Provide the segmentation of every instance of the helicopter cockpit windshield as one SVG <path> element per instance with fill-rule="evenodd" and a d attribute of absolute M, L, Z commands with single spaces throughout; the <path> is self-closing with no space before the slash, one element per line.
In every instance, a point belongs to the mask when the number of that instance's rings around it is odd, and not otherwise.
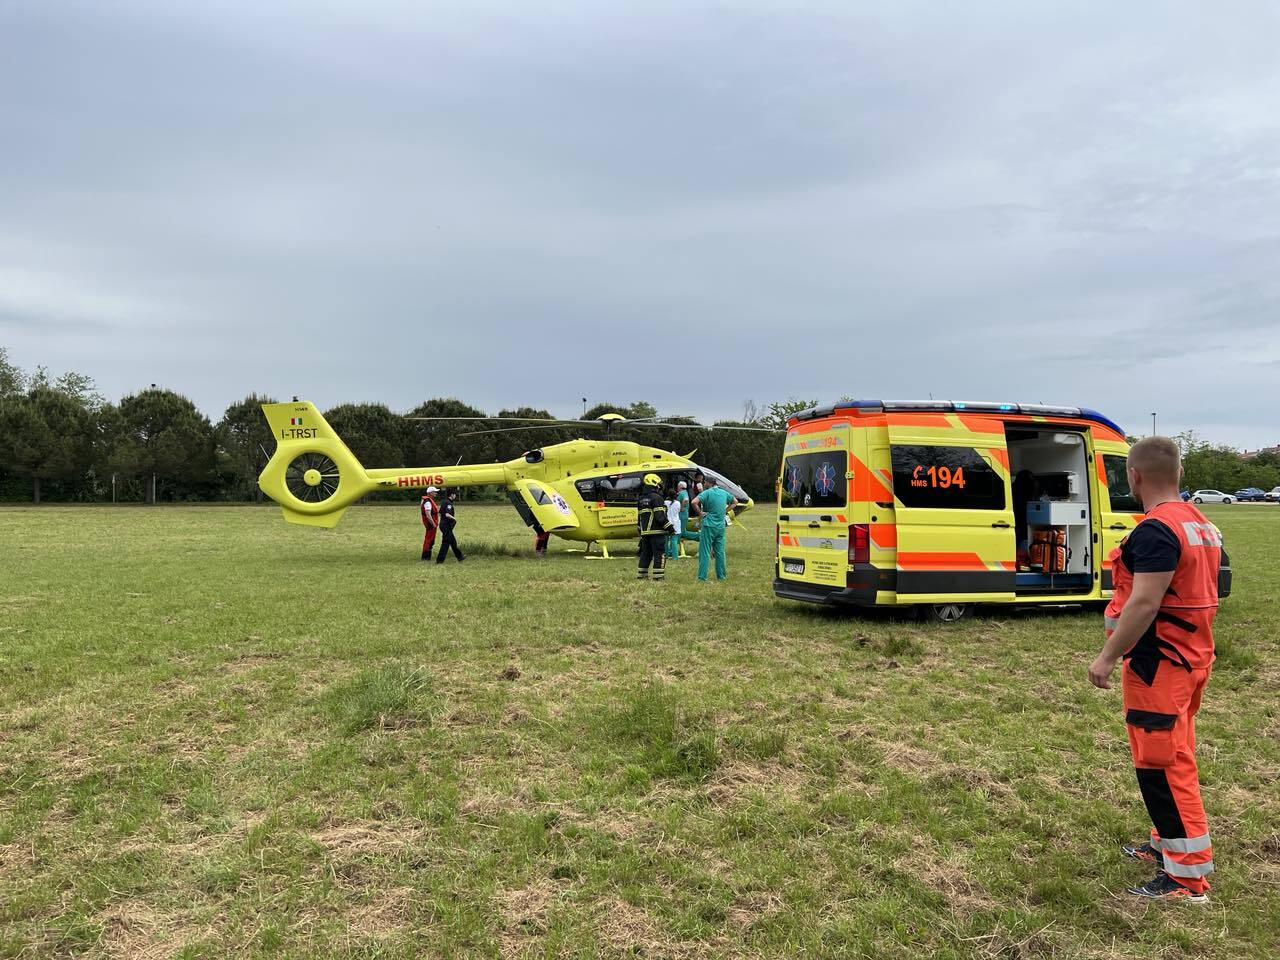
<path fill-rule="evenodd" d="M 726 490 L 740 503 L 747 503 L 750 499 L 749 495 L 737 484 L 718 472 L 702 466 L 696 467 L 705 477 L 715 480 L 716 484 Z"/>

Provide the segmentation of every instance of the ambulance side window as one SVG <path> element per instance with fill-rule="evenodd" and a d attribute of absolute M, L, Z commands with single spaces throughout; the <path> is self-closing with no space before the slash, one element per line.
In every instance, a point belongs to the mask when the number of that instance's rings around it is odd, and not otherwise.
<path fill-rule="evenodd" d="M 1132 493 L 1127 474 L 1127 456 L 1120 455 L 1102 454 L 1106 477 L 1111 511 L 1119 513 L 1144 513 L 1143 509 Z"/>
<path fill-rule="evenodd" d="M 894 445 L 892 451 L 894 496 L 906 507 L 925 508 L 1002 510 L 1006 507 L 1005 483 L 984 457 L 971 447 L 911 445 Z"/>

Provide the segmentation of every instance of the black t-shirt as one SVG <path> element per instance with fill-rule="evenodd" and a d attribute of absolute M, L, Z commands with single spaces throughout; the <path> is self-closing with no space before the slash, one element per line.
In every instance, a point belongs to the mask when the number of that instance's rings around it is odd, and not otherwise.
<path fill-rule="evenodd" d="M 1157 520 L 1149 519 L 1140 523 L 1125 541 L 1121 549 L 1121 560 L 1132 573 L 1154 573 L 1174 571 L 1177 567 L 1181 552 L 1181 545 L 1177 537 L 1168 526 Z"/>
<path fill-rule="evenodd" d="M 453 528 L 456 523 L 454 502 L 447 501 L 440 505 L 441 523 L 442 527 L 447 530 Z"/>

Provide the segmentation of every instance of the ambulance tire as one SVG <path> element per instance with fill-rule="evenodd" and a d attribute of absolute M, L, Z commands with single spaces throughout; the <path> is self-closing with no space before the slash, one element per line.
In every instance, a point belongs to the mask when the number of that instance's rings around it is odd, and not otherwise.
<path fill-rule="evenodd" d="M 974 604 L 968 603 L 953 603 L 921 604 L 916 607 L 916 613 L 919 619 L 927 622 L 950 623 L 957 622 L 971 616 L 974 609 Z"/>

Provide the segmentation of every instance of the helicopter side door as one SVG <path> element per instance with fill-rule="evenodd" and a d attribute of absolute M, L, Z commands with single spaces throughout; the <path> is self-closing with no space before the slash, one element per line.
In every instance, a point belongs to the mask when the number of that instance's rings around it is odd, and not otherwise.
<path fill-rule="evenodd" d="M 573 529 L 579 527 L 579 519 L 573 509 L 564 497 L 550 485 L 541 481 L 525 479 L 516 481 L 511 497 L 517 508 L 528 524 L 530 516 L 542 529 L 549 532 L 559 530 Z"/>

